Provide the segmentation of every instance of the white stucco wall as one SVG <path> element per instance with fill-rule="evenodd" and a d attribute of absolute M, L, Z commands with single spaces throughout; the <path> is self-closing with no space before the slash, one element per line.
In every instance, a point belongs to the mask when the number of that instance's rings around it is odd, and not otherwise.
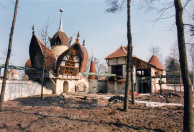
<path fill-rule="evenodd" d="M 116 91 L 114 89 L 114 82 L 108 82 L 108 86 L 107 93 L 115 93 Z"/>
<path fill-rule="evenodd" d="M 108 66 L 108 73 L 110 73 L 111 75 L 111 70 L 112 72 L 111 66 Z"/>
<path fill-rule="evenodd" d="M 98 89 L 98 80 L 94 79 L 89 79 L 89 93 L 97 93 L 101 90 Z"/>
<path fill-rule="evenodd" d="M 66 46 L 60 45 L 58 46 L 52 46 L 52 50 L 55 54 L 57 57 L 69 48 Z"/>
<path fill-rule="evenodd" d="M 151 79 L 151 89 L 152 93 L 155 93 L 159 91 L 160 89 L 160 87 L 159 82 L 160 78 L 155 78 Z M 156 70 L 159 74 L 166 75 L 166 71 L 162 71 L 158 72 L 155 68 L 151 68 L 151 76 L 157 76 L 155 74 Z M 167 89 L 166 84 L 162 84 L 161 87 L 163 89 Z M 163 78 L 161 79 L 163 83 L 166 83 L 166 78 Z"/>
<path fill-rule="evenodd" d="M 86 91 L 84 92 L 88 93 L 89 91 L 89 86 L 88 82 L 84 79 L 76 80 L 68 80 L 64 79 L 66 80 L 62 79 L 56 79 L 56 87 L 55 92 L 56 90 L 55 94 L 62 94 L 60 93 L 65 92 L 64 89 L 64 82 L 67 82 L 67 88 L 68 86 L 67 90 L 68 88 L 67 92 L 75 92 L 75 86 L 77 86 L 77 84 L 82 82 L 85 83 L 86 87 Z"/>
<path fill-rule="evenodd" d="M 76 84 L 76 85 L 82 82 L 85 83 L 86 87 L 86 91 L 84 92 L 89 93 L 89 82 L 85 80 L 87 79 L 80 79 Z"/>
<path fill-rule="evenodd" d="M 111 58 L 113 59 L 109 59 L 109 65 L 117 65 L 117 59 L 115 58 Z"/>
<path fill-rule="evenodd" d="M 26 97 L 36 95 L 40 95 L 41 93 L 41 85 L 39 83 L 30 81 L 23 81 L 13 80 L 15 81 L 11 80 L 6 80 L 6 87 L 4 99 L 5 101 L 7 100 L 11 100 L 22 97 Z M 44 87 L 43 92 L 43 94 L 52 94 L 52 90 L 48 89 Z M 2 80 L 0 80 L 0 85 L 2 85 Z M 1 88 L 0 90 L 1 92 Z"/>
<path fill-rule="evenodd" d="M 123 65 L 122 73 L 123 75 L 122 74 L 123 78 L 126 78 L 126 65 Z"/>
<path fill-rule="evenodd" d="M 117 89 L 117 93 L 120 94 L 124 94 L 125 92 L 125 82 L 118 82 L 117 86 L 118 88 Z"/>
<path fill-rule="evenodd" d="M 53 79 L 54 83 L 51 80 L 51 79 L 47 78 L 44 80 L 44 85 L 47 88 L 53 91 L 52 92 L 54 94 L 56 91 L 55 91 L 55 88 L 56 86 L 55 85 L 56 84 L 56 80 L 55 79 Z M 54 84 L 55 83 L 55 84 Z"/>
<path fill-rule="evenodd" d="M 125 57 L 122 57 L 118 58 L 113 58 L 109 59 L 109 65 L 121 65 L 126 64 L 126 62 Z"/>
<path fill-rule="evenodd" d="M 117 65 L 118 64 L 126 64 L 126 62 L 125 57 L 122 57 L 117 59 L 118 61 Z"/>

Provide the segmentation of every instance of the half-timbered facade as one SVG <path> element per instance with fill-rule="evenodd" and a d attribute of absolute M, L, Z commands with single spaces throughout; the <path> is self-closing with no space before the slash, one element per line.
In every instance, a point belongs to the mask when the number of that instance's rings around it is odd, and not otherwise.
<path fill-rule="evenodd" d="M 159 80 L 158 78 L 151 78 L 151 76 L 155 76 L 164 75 L 166 74 L 165 70 L 158 58 L 154 55 L 150 58 L 149 62 L 147 62 L 133 55 L 132 57 L 133 65 L 133 76 L 135 91 L 139 93 L 152 93 L 156 92 L 160 89 L 159 82 L 158 84 Z M 108 66 L 108 73 L 114 74 L 118 75 L 115 77 L 111 77 L 109 78 L 108 87 L 108 92 L 113 93 L 117 93 L 124 94 L 125 90 L 126 75 L 127 55 L 127 47 L 123 46 L 122 46 L 105 58 L 107 62 Z M 167 80 L 163 79 L 161 80 L 164 82 Z M 164 89 L 166 86 L 166 85 L 162 85 Z"/>

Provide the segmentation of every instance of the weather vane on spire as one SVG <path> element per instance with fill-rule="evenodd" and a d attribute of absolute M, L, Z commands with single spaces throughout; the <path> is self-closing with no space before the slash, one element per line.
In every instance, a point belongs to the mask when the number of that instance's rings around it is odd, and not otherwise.
<path fill-rule="evenodd" d="M 59 28 L 60 29 L 58 30 L 63 32 L 62 19 L 62 15 L 63 9 L 62 8 L 60 9 L 61 15 Z"/>
<path fill-rule="evenodd" d="M 32 30 L 33 35 L 35 33 L 34 29 L 34 25 L 33 23 Z"/>

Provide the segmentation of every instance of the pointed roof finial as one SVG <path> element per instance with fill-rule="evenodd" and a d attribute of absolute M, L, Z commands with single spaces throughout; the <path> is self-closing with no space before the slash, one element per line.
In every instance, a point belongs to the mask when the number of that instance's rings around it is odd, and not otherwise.
<path fill-rule="evenodd" d="M 93 54 L 93 48 L 92 50 L 92 56 L 91 61 L 94 61 Z"/>
<path fill-rule="evenodd" d="M 80 34 L 79 36 L 79 32 L 78 30 L 76 42 L 79 42 L 79 40 Z"/>
<path fill-rule="evenodd" d="M 60 9 L 61 15 L 60 21 L 59 30 L 57 30 L 63 32 L 62 19 L 62 15 L 63 9 L 62 8 Z"/>
<path fill-rule="evenodd" d="M 77 39 L 80 37 L 79 32 L 79 30 L 77 34 Z"/>
<path fill-rule="evenodd" d="M 85 46 L 85 38 L 83 41 L 83 45 L 81 46 Z"/>
<path fill-rule="evenodd" d="M 92 51 L 92 55 L 90 67 L 90 72 L 92 73 L 96 73 L 95 63 L 93 57 L 93 48 Z M 97 75 L 89 75 L 88 79 L 98 79 Z"/>
<path fill-rule="evenodd" d="M 35 33 L 34 29 L 34 25 L 33 23 L 32 30 L 33 35 Z"/>

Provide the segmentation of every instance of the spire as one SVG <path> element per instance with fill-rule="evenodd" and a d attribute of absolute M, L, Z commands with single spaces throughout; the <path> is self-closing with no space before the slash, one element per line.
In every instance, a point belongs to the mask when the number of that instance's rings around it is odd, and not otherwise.
<path fill-rule="evenodd" d="M 60 9 L 61 15 L 60 21 L 59 30 L 57 30 L 63 32 L 62 19 L 62 15 L 63 9 L 62 8 Z"/>
<path fill-rule="evenodd" d="M 85 45 L 85 40 L 84 38 L 82 46 L 84 47 Z"/>
<path fill-rule="evenodd" d="M 92 73 L 96 73 L 95 62 L 94 63 L 93 52 L 93 48 L 92 50 L 92 55 L 90 67 L 90 72 Z M 98 79 L 97 75 L 89 75 L 88 79 Z"/>
<path fill-rule="evenodd" d="M 93 48 L 92 50 L 92 56 L 91 61 L 94 61 L 93 54 Z"/>
<path fill-rule="evenodd" d="M 79 39 L 80 35 L 79 36 L 79 32 L 78 30 L 76 41 L 77 42 L 79 43 Z"/>

